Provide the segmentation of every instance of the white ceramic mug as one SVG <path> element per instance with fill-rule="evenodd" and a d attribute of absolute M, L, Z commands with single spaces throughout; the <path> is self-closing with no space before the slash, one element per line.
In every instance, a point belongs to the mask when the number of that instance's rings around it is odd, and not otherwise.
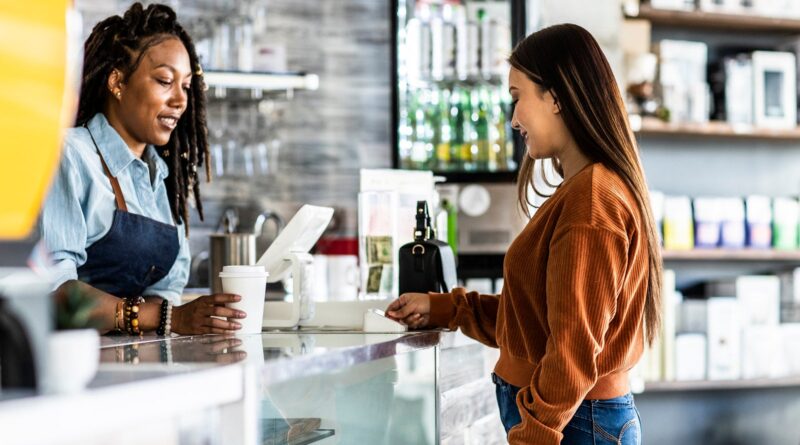
<path fill-rule="evenodd" d="M 328 271 L 328 296 L 329 301 L 353 301 L 357 299 L 358 293 L 359 278 L 358 259 L 355 255 L 327 255 Z"/>
<path fill-rule="evenodd" d="M 328 255 L 317 254 L 312 256 L 314 260 L 311 281 L 311 288 L 312 300 L 316 302 L 323 302 L 328 301 L 329 297 L 328 282 Z"/>
<path fill-rule="evenodd" d="M 246 312 L 246 318 L 238 320 L 242 327 L 238 332 L 243 334 L 260 333 L 262 329 L 266 288 L 268 274 L 263 266 L 251 266 L 234 265 L 230 266 L 224 266 L 219 275 L 224 293 L 241 295 L 240 302 L 228 303 L 228 307 Z"/>

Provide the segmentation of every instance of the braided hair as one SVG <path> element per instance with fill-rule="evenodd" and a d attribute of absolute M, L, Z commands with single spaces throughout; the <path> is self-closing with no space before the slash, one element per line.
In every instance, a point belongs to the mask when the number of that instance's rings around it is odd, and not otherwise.
<path fill-rule="evenodd" d="M 200 195 L 197 168 L 205 166 L 206 178 L 210 181 L 209 150 L 207 138 L 205 85 L 202 76 L 202 72 L 192 39 L 177 21 L 175 12 L 167 5 L 151 4 L 145 7 L 137 1 L 121 16 L 112 16 L 98 23 L 93 29 L 85 44 L 83 74 L 76 125 L 81 126 L 102 110 L 108 98 L 107 79 L 114 69 L 120 70 L 125 79 L 137 69 L 147 49 L 170 38 L 178 38 L 186 48 L 193 71 L 187 106 L 168 142 L 156 150 L 169 166 L 169 177 L 165 182 L 174 221 L 184 223 L 187 237 L 189 232 L 188 204 L 191 197 L 198 211 L 200 219 L 203 220 L 203 210 Z"/>

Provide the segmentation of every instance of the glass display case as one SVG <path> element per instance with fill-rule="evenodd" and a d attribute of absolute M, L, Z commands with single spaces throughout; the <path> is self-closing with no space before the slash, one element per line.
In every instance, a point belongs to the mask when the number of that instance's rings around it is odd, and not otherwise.
<path fill-rule="evenodd" d="M 106 374 L 115 370 L 142 376 L 166 370 L 177 372 L 216 369 L 250 369 L 243 374 L 255 376 L 245 385 L 245 401 L 240 416 L 244 419 L 252 417 L 258 424 L 255 442 L 263 445 L 340 444 L 383 444 L 434 445 L 438 436 L 437 395 L 437 347 L 440 338 L 438 332 L 394 334 L 347 332 L 297 332 L 273 332 L 232 337 L 216 336 L 182 337 L 166 340 L 157 337 L 132 340 L 128 337 L 104 338 L 104 347 L 101 351 L 102 368 Z M 204 436 L 218 439 L 226 426 L 221 418 Z M 231 380 L 217 387 L 238 384 Z M 198 395 L 209 389 L 197 386 Z"/>

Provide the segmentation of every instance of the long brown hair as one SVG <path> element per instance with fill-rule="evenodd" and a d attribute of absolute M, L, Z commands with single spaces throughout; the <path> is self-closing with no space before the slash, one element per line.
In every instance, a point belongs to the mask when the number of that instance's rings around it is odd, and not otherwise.
<path fill-rule="evenodd" d="M 87 122 L 97 113 L 102 112 L 109 93 L 106 85 L 108 77 L 114 69 L 119 69 L 125 78 L 135 71 L 147 49 L 169 38 L 179 38 L 188 52 L 193 73 L 187 106 L 168 142 L 156 150 L 169 166 L 169 176 L 165 183 L 173 217 L 176 222 L 184 222 L 187 237 L 189 228 L 189 197 L 193 196 L 201 221 L 203 214 L 197 170 L 205 164 L 206 176 L 210 180 L 210 169 L 206 160 L 210 157 L 207 139 L 205 86 L 199 62 L 192 39 L 178 22 L 174 11 L 166 5 L 150 4 L 145 8 L 137 1 L 121 16 L 111 16 L 97 23 L 85 43 L 83 74 L 76 125 L 80 126 Z"/>
<path fill-rule="evenodd" d="M 661 302 L 662 260 L 656 227 L 651 209 L 648 190 L 638 153 L 638 149 L 614 75 L 598 43 L 588 31 L 574 24 L 560 24 L 537 31 L 520 42 L 509 57 L 509 63 L 546 91 L 550 91 L 558 102 L 565 125 L 583 154 L 595 162 L 599 162 L 620 176 L 632 191 L 643 220 L 649 251 L 649 277 L 645 308 L 646 338 L 650 345 L 658 334 L 661 324 Z M 531 202 L 528 192 L 529 185 L 538 195 L 543 196 L 534 186 L 534 160 L 525 155 L 517 180 L 519 204 L 529 216 L 528 206 Z M 554 158 L 556 171 L 563 176 L 562 168 Z"/>

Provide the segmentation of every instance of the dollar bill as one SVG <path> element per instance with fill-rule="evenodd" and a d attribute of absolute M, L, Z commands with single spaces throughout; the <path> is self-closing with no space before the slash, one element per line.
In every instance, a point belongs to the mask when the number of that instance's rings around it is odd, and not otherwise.
<path fill-rule="evenodd" d="M 392 264 L 394 257 L 393 244 L 391 236 L 366 236 L 367 252 L 367 263 L 371 265 L 384 264 Z"/>
<path fill-rule="evenodd" d="M 370 266 L 368 270 L 368 277 L 366 287 L 367 287 L 366 292 L 369 293 L 379 293 L 381 289 L 381 280 L 383 273 L 383 265 L 376 265 L 374 266 Z"/>

